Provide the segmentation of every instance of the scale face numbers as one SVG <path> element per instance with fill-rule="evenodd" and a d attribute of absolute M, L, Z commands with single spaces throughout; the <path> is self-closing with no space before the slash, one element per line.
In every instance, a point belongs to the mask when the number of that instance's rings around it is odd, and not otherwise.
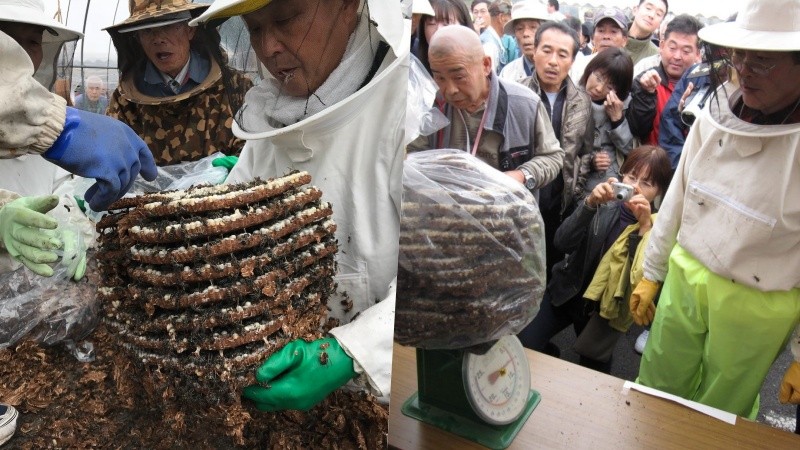
<path fill-rule="evenodd" d="M 524 348 L 516 336 L 508 335 L 497 341 L 491 349 L 482 355 L 465 352 L 462 369 L 463 379 L 467 397 L 475 413 L 486 422 L 493 425 L 504 425 L 513 422 L 524 412 L 530 391 L 530 370 Z"/>

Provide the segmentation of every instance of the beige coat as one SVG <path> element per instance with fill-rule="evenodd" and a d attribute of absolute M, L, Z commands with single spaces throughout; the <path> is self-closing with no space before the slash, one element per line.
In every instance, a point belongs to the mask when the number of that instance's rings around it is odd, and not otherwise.
<path fill-rule="evenodd" d="M 644 272 L 646 278 L 661 281 L 665 280 L 669 256 L 676 242 L 717 275 L 762 291 L 784 291 L 800 287 L 800 171 L 800 124 L 766 126 L 747 123 L 737 118 L 731 111 L 723 89 L 731 93 L 730 103 L 734 104 L 742 94 L 727 84 L 718 91 L 720 102 L 712 101 L 691 129 L 673 179 L 660 209 L 659 221 L 655 223 L 645 257 Z"/>
<path fill-rule="evenodd" d="M 16 41 L 4 33 L 0 32 L 0 91 L 2 100 L 0 107 L 0 158 L 9 158 L 29 153 L 39 154 L 49 149 L 63 130 L 66 114 L 66 100 L 50 92 L 33 78 L 34 70 L 30 57 Z"/>

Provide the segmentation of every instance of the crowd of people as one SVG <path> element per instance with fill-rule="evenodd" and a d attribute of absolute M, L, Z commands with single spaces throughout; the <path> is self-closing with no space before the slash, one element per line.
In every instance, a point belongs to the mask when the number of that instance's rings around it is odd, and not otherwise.
<path fill-rule="evenodd" d="M 561 13 L 558 1 L 518 0 L 414 0 L 409 21 L 403 19 L 401 2 L 366 0 L 216 0 L 212 4 L 178 0 L 130 0 L 130 17 L 106 28 L 117 50 L 120 82 L 107 99 L 103 80 L 89 77 L 73 108 L 58 91 L 52 62 L 63 44 L 83 36 L 46 16 L 42 0 L 0 3 L 0 41 L 5 101 L 0 107 L 0 174 L 0 209 L 1 271 L 23 266 L 46 277 L 69 237 L 54 217 L 57 205 L 75 202 L 61 187 L 79 176 L 96 180 L 84 196 L 92 210 L 102 211 L 128 191 L 138 175 L 152 181 L 162 166 L 198 160 L 219 151 L 229 156 L 229 184 L 276 177 L 291 169 L 308 171 L 333 207 L 339 245 L 337 281 L 354 303 L 346 312 L 333 301 L 331 314 L 342 322 L 323 341 L 331 356 L 319 384 L 319 364 L 303 356 L 324 343 L 294 341 L 258 367 L 257 383 L 242 393 L 261 410 L 307 409 L 347 382 L 389 399 L 403 162 L 406 153 L 453 147 L 470 153 L 529 189 L 537 202 L 545 225 L 547 285 L 539 313 L 518 336 L 525 346 L 558 356 L 552 336 L 572 325 L 582 365 L 609 373 L 617 340 L 633 323 L 651 327 L 636 341 L 642 360 L 637 382 L 749 418 L 758 414 L 760 387 L 770 366 L 788 342 L 800 361 L 800 124 L 800 0 L 748 1 L 739 14 L 727 22 L 707 26 L 689 14 L 670 15 L 668 0 L 639 0 L 627 13 L 614 7 L 587 11 L 582 20 Z M 431 106 L 447 118 L 447 126 L 410 141 L 404 122 L 411 54 L 439 87 Z M 257 63 L 268 75 L 261 81 L 231 64 L 217 26 L 232 17 L 242 17 Z M 781 402 L 800 404 L 800 363 L 793 361 L 781 384 Z M 13 435 L 18 412 L 10 405 L 0 405 L 0 445 Z M 85 255 L 69 271 L 74 281 L 84 277 Z"/>
<path fill-rule="evenodd" d="M 560 350 L 550 340 L 569 325 L 576 331 L 574 348 L 584 366 L 609 373 L 617 340 L 634 323 L 647 327 L 637 340 L 636 351 L 643 354 L 637 382 L 752 419 L 758 413 L 760 389 L 769 368 L 788 343 L 800 359 L 800 279 L 797 274 L 800 211 L 792 205 L 798 185 L 798 135 L 800 87 L 792 77 L 800 73 L 800 44 L 790 43 L 800 32 L 792 18 L 800 16 L 800 1 L 783 0 L 776 5 L 750 0 L 739 14 L 722 23 L 705 26 L 696 16 L 670 13 L 668 0 L 639 0 L 629 11 L 607 7 L 587 12 L 584 21 L 558 13 L 558 2 L 473 0 L 468 18 L 460 1 L 431 0 L 429 12 L 422 14 L 412 53 L 421 60 L 439 89 L 435 107 L 450 119 L 447 126 L 410 144 L 409 151 L 443 148 L 463 149 L 518 181 L 534 194 L 545 224 L 548 281 L 539 313 L 518 336 L 526 347 L 559 356 Z M 781 386 L 781 402 L 799 403 L 800 362 L 789 366 Z M 516 39 L 518 57 L 508 60 L 503 37 Z M 763 183 L 765 174 L 772 174 L 775 182 Z"/>

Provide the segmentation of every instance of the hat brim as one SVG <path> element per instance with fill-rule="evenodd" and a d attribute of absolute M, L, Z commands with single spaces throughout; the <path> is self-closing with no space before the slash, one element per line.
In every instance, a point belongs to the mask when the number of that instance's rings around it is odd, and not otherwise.
<path fill-rule="evenodd" d="M 188 22 L 192 17 L 179 17 L 181 18 L 170 19 L 145 23 L 129 27 L 125 27 L 118 29 L 118 33 L 127 33 L 141 30 L 145 29 L 161 27 L 181 22 Z"/>
<path fill-rule="evenodd" d="M 793 51 L 800 50 L 800 31 L 789 32 L 771 31 L 758 31 L 745 29 L 735 22 L 725 22 L 708 26 L 700 29 L 698 35 L 702 41 L 721 46 L 740 49 L 767 51 Z"/>
<path fill-rule="evenodd" d="M 27 7 L 21 7 L 10 5 L 5 5 L 3 9 L 7 17 L 0 19 L 7 22 L 36 25 L 54 31 L 56 35 L 46 32 L 43 34 L 42 43 L 59 42 L 66 42 L 76 40 L 83 37 L 83 33 L 67 28 L 55 20 L 50 18 Z"/>
<path fill-rule="evenodd" d="M 232 17 L 250 13 L 270 4 L 272 0 L 215 0 L 204 13 L 190 22 L 191 27 L 210 21 L 220 19 L 226 19 Z"/>
<path fill-rule="evenodd" d="M 158 27 L 164 25 L 164 21 L 159 21 L 159 19 L 174 14 L 189 11 L 193 18 L 206 10 L 211 6 L 208 4 L 191 3 L 176 9 L 166 8 L 145 17 L 138 16 L 131 16 L 123 21 L 102 29 L 109 32 L 126 33 L 124 32 L 134 31 L 132 27 L 141 24 L 159 23 Z M 183 17 L 181 20 L 190 20 Z"/>
<path fill-rule="evenodd" d="M 606 20 L 611 20 L 615 24 L 621 29 L 627 37 L 628 29 L 628 23 L 623 23 L 615 17 L 611 16 L 601 16 L 596 20 L 594 24 L 594 29 L 602 22 Z"/>
<path fill-rule="evenodd" d="M 514 25 L 516 21 L 521 20 L 536 20 L 540 22 L 540 24 L 552 19 L 547 18 L 533 17 L 518 17 L 507 22 L 504 26 L 504 34 L 508 34 L 512 36 L 514 35 Z"/>

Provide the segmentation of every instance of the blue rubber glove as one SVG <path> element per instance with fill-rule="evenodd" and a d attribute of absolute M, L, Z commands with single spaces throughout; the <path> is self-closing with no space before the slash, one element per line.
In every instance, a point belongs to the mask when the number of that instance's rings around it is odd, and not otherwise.
<path fill-rule="evenodd" d="M 273 355 L 257 369 L 255 375 L 259 385 L 252 385 L 244 388 L 243 397 L 254 401 L 260 411 L 307 410 L 324 399 L 329 394 L 357 375 L 354 370 L 352 358 L 343 350 L 335 338 L 325 338 L 310 342 L 299 340 L 292 341 Z"/>
<path fill-rule="evenodd" d="M 62 247 L 62 243 L 53 233 L 59 223 L 52 217 L 45 215 L 58 204 L 58 196 L 51 195 L 38 197 L 21 197 L 6 204 L 0 208 L 0 238 L 9 254 L 37 274 L 44 276 L 53 276 L 53 270 L 48 264 L 56 261 L 59 257 L 53 250 Z"/>
<path fill-rule="evenodd" d="M 84 196 L 94 211 L 103 211 L 112 203 L 124 195 L 132 186 L 139 172 L 145 180 L 152 181 L 157 177 L 157 168 L 151 153 L 147 146 L 129 126 L 115 119 L 105 116 L 67 107 L 65 125 L 61 134 L 50 149 L 43 154 L 46 159 L 76 175 L 96 179 L 96 183 L 89 188 Z"/>

